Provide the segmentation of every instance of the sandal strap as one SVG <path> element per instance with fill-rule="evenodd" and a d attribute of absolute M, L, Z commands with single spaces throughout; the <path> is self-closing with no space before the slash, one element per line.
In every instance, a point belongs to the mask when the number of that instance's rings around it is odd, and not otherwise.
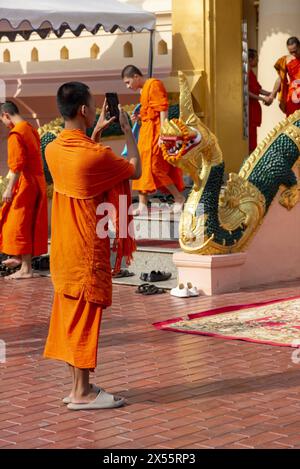
<path fill-rule="evenodd" d="M 142 293 L 147 290 L 147 289 L 150 285 L 149 283 L 146 283 L 139 285 L 137 290 L 135 291 L 138 293 Z"/>

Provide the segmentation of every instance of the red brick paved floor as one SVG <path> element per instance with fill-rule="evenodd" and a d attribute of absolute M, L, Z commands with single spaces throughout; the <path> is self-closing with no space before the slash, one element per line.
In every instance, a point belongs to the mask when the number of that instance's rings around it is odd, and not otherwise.
<path fill-rule="evenodd" d="M 51 306 L 52 288 L 49 278 L 38 278 L 33 281 L 11 282 L 0 280 L 0 338 L 7 342 L 7 362 L 0 365 L 0 448 L 248 448 L 300 448 L 300 365 L 293 364 L 291 359 L 292 349 L 160 331 L 153 329 L 152 322 L 212 307 L 300 295 L 300 283 L 286 284 L 278 288 L 257 289 L 240 293 L 201 298 L 180 299 L 165 295 L 145 297 L 135 294 L 135 288 L 126 286 L 114 286 L 113 307 L 105 313 L 100 341 L 99 364 L 93 381 L 110 391 L 117 392 L 128 399 L 129 405 L 121 409 L 76 412 L 68 410 L 59 400 L 69 391 L 70 380 L 64 363 L 42 359 L 42 354 Z"/>

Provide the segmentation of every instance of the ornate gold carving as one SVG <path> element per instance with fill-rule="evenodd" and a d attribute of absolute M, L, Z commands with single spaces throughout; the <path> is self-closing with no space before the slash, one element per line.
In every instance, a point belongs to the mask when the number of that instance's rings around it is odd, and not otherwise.
<path fill-rule="evenodd" d="M 59 134 L 63 129 L 62 124 L 63 126 L 63 119 L 61 118 L 57 118 L 39 128 L 38 131 L 41 139 L 45 134 L 50 133 L 54 134 L 57 137 Z"/>
<path fill-rule="evenodd" d="M 257 188 L 248 181 L 243 180 L 239 175 L 230 172 L 228 182 L 226 187 L 221 191 L 219 201 L 219 217 L 221 226 L 227 230 L 232 231 L 240 227 L 244 228 L 250 224 L 250 215 L 252 211 L 249 205 L 251 204 L 255 204 L 260 215 L 260 217 L 263 217 L 265 212 L 265 198 Z"/>
<path fill-rule="evenodd" d="M 282 206 L 289 210 L 290 210 L 295 207 L 295 206 L 300 200 L 300 190 L 299 185 L 295 185 L 283 191 L 281 194 L 279 202 Z"/>
<path fill-rule="evenodd" d="M 300 152 L 300 128 L 292 124 L 288 126 L 284 133 L 285 134 L 295 143 L 299 150 Z"/>

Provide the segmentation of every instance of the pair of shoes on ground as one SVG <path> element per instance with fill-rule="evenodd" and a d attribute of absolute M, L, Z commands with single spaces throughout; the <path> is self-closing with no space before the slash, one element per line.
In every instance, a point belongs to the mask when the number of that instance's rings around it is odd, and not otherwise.
<path fill-rule="evenodd" d="M 166 290 L 162 288 L 160 288 L 155 285 L 147 283 L 143 283 L 145 284 L 141 284 L 135 292 L 144 295 L 148 295 L 161 294 L 166 293 Z"/>
<path fill-rule="evenodd" d="M 113 278 L 119 278 L 130 277 L 136 275 L 132 272 L 130 272 L 126 269 L 122 269 L 117 273 L 112 275 Z"/>
<path fill-rule="evenodd" d="M 199 296 L 199 292 L 197 288 L 198 287 L 193 286 L 189 281 L 186 286 L 183 284 L 182 283 L 180 284 L 175 288 L 171 289 L 170 295 L 171 294 L 172 296 L 181 297 L 179 298 L 194 297 Z"/>
<path fill-rule="evenodd" d="M 144 273 L 142 272 L 140 276 L 140 279 L 145 282 L 156 282 L 169 280 L 171 278 L 172 274 L 167 272 L 156 271 L 152 271 L 149 273 Z"/>
<path fill-rule="evenodd" d="M 106 392 L 103 388 L 100 388 L 93 384 L 90 385 L 93 391 L 98 393 L 96 397 L 92 402 L 79 404 L 72 403 L 69 396 L 66 397 L 62 400 L 64 404 L 67 404 L 68 409 L 73 410 L 90 410 L 110 408 L 115 408 L 123 406 L 125 403 L 125 399 L 121 397 L 115 396 L 111 394 Z"/>

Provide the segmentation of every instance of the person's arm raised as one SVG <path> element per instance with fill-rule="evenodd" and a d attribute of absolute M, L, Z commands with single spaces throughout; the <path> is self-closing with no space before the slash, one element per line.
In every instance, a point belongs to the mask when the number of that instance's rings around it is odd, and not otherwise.
<path fill-rule="evenodd" d="M 115 117 L 109 118 L 111 119 L 106 119 L 107 103 L 107 102 L 106 98 L 103 104 L 101 112 L 92 134 L 91 139 L 98 143 L 100 140 L 102 131 L 106 128 L 113 122 L 115 121 Z"/>
<path fill-rule="evenodd" d="M 128 154 L 128 161 L 134 166 L 135 170 L 134 174 L 132 175 L 130 179 L 139 179 L 141 176 L 141 163 L 139 151 L 132 132 L 127 115 L 119 104 L 120 118 L 119 116 L 120 124 L 125 136 Z"/>

